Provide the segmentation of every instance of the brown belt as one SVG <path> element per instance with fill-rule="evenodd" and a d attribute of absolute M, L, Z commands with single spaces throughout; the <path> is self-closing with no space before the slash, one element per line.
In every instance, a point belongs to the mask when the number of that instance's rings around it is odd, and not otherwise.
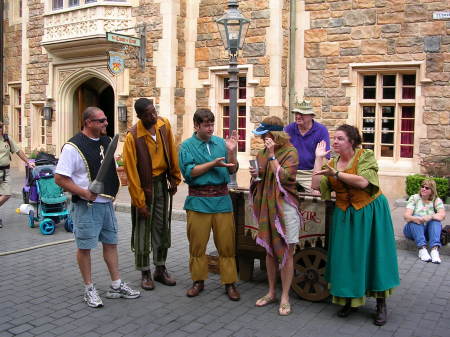
<path fill-rule="evenodd" d="M 213 185 L 193 186 L 189 186 L 189 196 L 202 197 L 213 197 L 224 196 L 228 194 L 228 189 L 227 184 L 222 184 L 220 185 Z"/>

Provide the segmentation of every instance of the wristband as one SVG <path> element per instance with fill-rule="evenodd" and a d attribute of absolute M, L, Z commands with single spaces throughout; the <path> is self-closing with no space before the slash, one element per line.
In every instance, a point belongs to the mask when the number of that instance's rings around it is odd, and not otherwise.
<path fill-rule="evenodd" d="M 334 175 L 336 179 L 339 179 L 338 174 L 339 176 L 340 171 L 336 170 L 336 171 Z"/>
<path fill-rule="evenodd" d="M 270 156 L 268 160 L 271 161 L 276 160 L 276 157 L 275 156 L 271 156 L 271 158 Z"/>

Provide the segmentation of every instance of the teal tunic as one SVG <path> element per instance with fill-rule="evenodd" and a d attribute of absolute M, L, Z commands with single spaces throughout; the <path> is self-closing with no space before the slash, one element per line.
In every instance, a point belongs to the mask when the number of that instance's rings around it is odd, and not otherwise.
<path fill-rule="evenodd" d="M 351 303 L 353 307 L 364 305 L 366 296 L 384 298 L 389 296 L 394 288 L 400 284 L 392 219 L 388 202 L 384 195 L 380 195 L 366 206 L 358 210 L 351 206 L 345 211 L 335 206 L 329 236 L 328 258 L 325 278 L 329 283 L 330 292 L 333 296 L 333 302 L 344 306 L 346 298 L 352 298 Z M 369 181 L 369 185 L 365 190 L 372 195 L 376 194 L 379 189 L 376 160 L 372 151 L 365 151 L 358 160 L 357 174 L 364 177 Z M 326 199 L 330 197 L 331 187 L 324 176 L 321 182 L 322 197 Z M 347 168 L 352 166 L 352 159 Z"/>
<path fill-rule="evenodd" d="M 191 172 L 195 166 L 209 162 L 217 158 L 224 157 L 227 161 L 227 152 L 225 140 L 216 136 L 212 136 L 209 141 L 205 142 L 198 138 L 194 132 L 193 136 L 186 140 L 182 143 L 179 152 L 179 161 L 180 169 L 186 183 L 190 186 L 219 185 L 224 184 L 228 184 L 230 180 L 230 176 L 227 167 L 215 167 L 200 176 L 192 177 Z M 218 213 L 233 212 L 231 197 L 228 194 L 224 196 L 214 197 L 207 197 L 187 196 L 184 206 L 184 210 L 190 210 L 205 213 Z"/>

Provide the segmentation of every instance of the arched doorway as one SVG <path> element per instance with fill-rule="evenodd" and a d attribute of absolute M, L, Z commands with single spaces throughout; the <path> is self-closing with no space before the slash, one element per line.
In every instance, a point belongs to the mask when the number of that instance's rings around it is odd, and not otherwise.
<path fill-rule="evenodd" d="M 95 106 L 103 110 L 108 120 L 107 132 L 108 136 L 114 136 L 114 91 L 110 84 L 96 77 L 92 77 L 77 87 L 74 93 L 74 120 L 73 124 L 74 128 L 74 134 L 80 130 L 82 125 L 82 114 L 86 107 Z"/>

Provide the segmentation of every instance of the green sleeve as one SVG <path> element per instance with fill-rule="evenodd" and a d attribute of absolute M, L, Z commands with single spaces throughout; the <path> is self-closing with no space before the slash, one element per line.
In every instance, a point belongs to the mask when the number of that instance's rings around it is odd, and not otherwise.
<path fill-rule="evenodd" d="M 367 179 L 370 184 L 363 190 L 372 195 L 376 194 L 379 190 L 378 166 L 373 150 L 364 150 L 359 159 L 358 164 L 357 170 L 357 174 Z"/>
<path fill-rule="evenodd" d="M 321 179 L 320 184 L 320 188 L 321 196 L 322 200 L 331 200 L 331 195 L 332 189 L 326 176 L 323 176 Z"/>

